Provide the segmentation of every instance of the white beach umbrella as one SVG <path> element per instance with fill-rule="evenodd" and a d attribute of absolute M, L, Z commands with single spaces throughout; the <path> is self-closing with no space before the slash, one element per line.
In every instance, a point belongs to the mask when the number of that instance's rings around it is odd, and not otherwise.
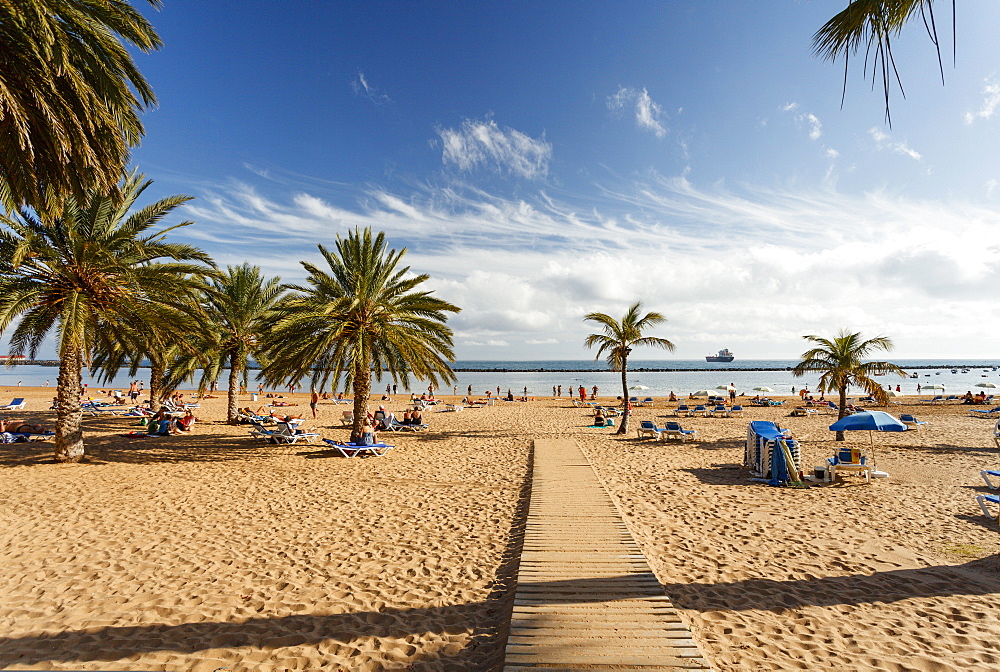
<path fill-rule="evenodd" d="M 634 390 L 645 390 L 649 389 L 649 387 L 642 385 L 634 385 L 629 387 L 629 389 Z"/>
<path fill-rule="evenodd" d="M 946 390 L 945 386 L 937 384 L 931 384 L 927 385 L 920 386 L 922 390 Z"/>
<path fill-rule="evenodd" d="M 987 388 L 995 388 L 999 387 L 995 384 L 988 382 L 984 382 L 986 383 L 978 383 L 975 385 L 976 387 Z"/>
<path fill-rule="evenodd" d="M 900 392 L 896 392 L 895 390 L 886 390 L 886 395 L 890 397 L 899 397 L 904 395 Z"/>
<path fill-rule="evenodd" d="M 702 390 L 696 391 L 691 394 L 695 397 L 710 396 L 714 396 L 715 393 L 712 391 L 706 390 Z"/>
<path fill-rule="evenodd" d="M 763 392 L 773 392 L 775 391 L 771 388 L 766 386 L 759 386 L 761 387 L 757 387 L 753 388 L 753 390 Z"/>

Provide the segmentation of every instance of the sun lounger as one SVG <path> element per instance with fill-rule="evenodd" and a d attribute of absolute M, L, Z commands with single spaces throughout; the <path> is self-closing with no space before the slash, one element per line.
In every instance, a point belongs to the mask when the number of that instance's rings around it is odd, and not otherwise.
<path fill-rule="evenodd" d="M 332 399 L 333 403 L 337 405 L 342 404 L 353 404 L 353 399 L 339 399 L 336 398 Z"/>
<path fill-rule="evenodd" d="M 315 438 L 322 438 L 320 434 L 303 430 L 296 427 L 297 423 L 287 422 L 278 422 L 276 433 L 285 437 L 287 443 L 295 443 L 299 440 L 304 440 L 310 444 Z"/>
<path fill-rule="evenodd" d="M 14 398 L 8 405 L 4 406 L 0 406 L 0 410 L 21 410 L 25 408 L 26 403 L 24 398 Z"/>
<path fill-rule="evenodd" d="M 737 416 L 742 417 L 744 416 L 744 408 L 740 405 L 733 405 L 729 411 L 729 417 L 733 417 Z"/>
<path fill-rule="evenodd" d="M 637 429 L 637 438 L 650 438 L 659 439 L 661 430 L 653 421 L 647 420 L 642 420 L 639 427 Z"/>
<path fill-rule="evenodd" d="M 708 413 L 707 407 L 703 405 L 698 405 L 688 414 L 692 417 L 700 416 L 703 417 L 707 417 Z"/>
<path fill-rule="evenodd" d="M 642 406 L 653 407 L 654 407 L 655 402 L 653 398 L 651 397 L 647 397 L 640 402 Z"/>
<path fill-rule="evenodd" d="M 988 410 L 976 409 L 971 409 L 969 412 L 969 416 L 989 419 L 1000 417 L 1000 406 L 998 406 Z"/>
<path fill-rule="evenodd" d="M 835 482 L 837 471 L 856 473 L 860 473 L 865 476 L 866 482 L 870 483 L 871 479 L 871 474 L 874 469 L 873 465 L 869 463 L 861 451 L 856 449 L 845 448 L 838 451 L 836 455 L 832 458 L 827 458 L 826 475 L 827 482 Z"/>
<path fill-rule="evenodd" d="M 679 439 L 683 442 L 697 439 L 697 430 L 685 430 L 676 422 L 667 422 L 662 430 L 660 430 L 658 437 L 661 442 L 673 438 Z"/>
<path fill-rule="evenodd" d="M 688 405 L 684 404 L 680 404 L 675 410 L 675 416 L 680 417 L 689 417 L 691 414 L 691 409 Z"/>
<path fill-rule="evenodd" d="M 908 427 L 912 427 L 915 429 L 919 429 L 923 426 L 929 424 L 927 421 L 920 421 L 911 414 L 901 414 L 899 417 L 900 421 L 907 425 Z"/>
<path fill-rule="evenodd" d="M 724 404 L 719 404 L 708 410 L 708 414 L 712 417 L 730 417 L 729 411 Z"/>
<path fill-rule="evenodd" d="M 422 424 L 406 424 L 399 422 L 392 416 L 386 426 L 387 429 L 394 432 L 407 431 L 411 431 L 415 432 L 420 431 L 429 427 L 429 425 L 421 423 Z"/>
<path fill-rule="evenodd" d="M 366 456 L 383 456 L 395 446 L 389 444 L 381 443 L 365 445 L 347 442 L 342 444 L 324 437 L 323 441 L 344 457 L 348 458 Z"/>
<path fill-rule="evenodd" d="M 1000 520 L 1000 515 L 992 513 L 988 508 L 987 503 L 995 504 L 1000 506 L 1000 496 L 987 494 L 985 495 L 977 495 L 976 500 L 980 507 L 984 515 L 992 520 Z"/>
<path fill-rule="evenodd" d="M 284 427 L 274 430 L 268 429 L 258 423 L 253 423 L 254 428 L 250 432 L 251 436 L 263 439 L 271 443 L 278 444 L 293 444 L 302 439 L 310 442 L 321 435 L 300 430 L 295 430 L 286 423 L 281 423 Z"/>
<path fill-rule="evenodd" d="M 1000 479 L 1000 471 L 994 470 L 981 470 L 980 474 L 987 485 L 991 489 L 995 490 L 1000 488 L 1000 482 L 995 483 L 991 481 L 990 476 Z"/>
<path fill-rule="evenodd" d="M 342 414 L 341 421 L 343 426 L 349 426 L 353 425 L 354 419 L 354 415 L 353 411 L 343 411 Z"/>

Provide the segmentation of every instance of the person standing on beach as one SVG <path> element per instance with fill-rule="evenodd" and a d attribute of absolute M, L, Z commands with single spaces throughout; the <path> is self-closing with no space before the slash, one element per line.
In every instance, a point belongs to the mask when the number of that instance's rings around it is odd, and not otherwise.
<path fill-rule="evenodd" d="M 525 386 L 524 385 L 523 391 L 525 399 L 527 399 L 528 392 L 528 388 Z"/>
<path fill-rule="evenodd" d="M 397 394 L 397 384 L 394 383 L 392 386 L 392 391 L 393 395 Z"/>
<path fill-rule="evenodd" d="M 580 401 L 586 401 L 587 396 L 585 387 L 581 385 L 578 390 L 580 399 Z"/>
<path fill-rule="evenodd" d="M 731 404 L 735 402 L 736 395 L 736 391 L 735 384 L 731 382 L 729 389 L 729 396 Z"/>
<path fill-rule="evenodd" d="M 918 396 L 920 393 L 921 395 L 921 385 L 918 381 L 917 388 L 916 387 Z"/>
<path fill-rule="evenodd" d="M 130 398 L 134 404 L 139 394 L 138 388 L 137 381 L 133 381 L 130 385 L 129 391 L 128 393 Z"/>
<path fill-rule="evenodd" d="M 552 391 L 553 389 L 553 395 L 555 398 L 556 394 L 556 386 L 553 386 Z"/>
<path fill-rule="evenodd" d="M 599 389 L 597 385 L 594 385 L 592 389 L 591 400 L 596 400 L 596 399 Z"/>
<path fill-rule="evenodd" d="M 317 418 L 317 408 L 319 399 L 319 395 L 315 388 L 312 388 L 311 392 L 310 401 L 310 406 L 312 413 L 313 420 Z"/>
<path fill-rule="evenodd" d="M 467 395 L 471 398 L 473 393 L 472 392 L 472 385 L 470 384 L 467 389 Z"/>
<path fill-rule="evenodd" d="M 558 389 L 557 396 L 561 397 L 562 391 L 562 386 L 560 385 L 559 384 Z"/>

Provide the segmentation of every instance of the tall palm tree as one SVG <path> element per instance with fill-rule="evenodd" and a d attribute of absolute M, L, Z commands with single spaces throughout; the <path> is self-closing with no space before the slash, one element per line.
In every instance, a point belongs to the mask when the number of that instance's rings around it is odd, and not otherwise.
<path fill-rule="evenodd" d="M 801 355 L 801 361 L 793 368 L 793 375 L 799 377 L 812 373 L 820 373 L 819 389 L 823 393 L 837 391 L 839 395 L 839 407 L 838 420 L 847 415 L 847 393 L 849 386 L 854 385 L 859 387 L 881 404 L 887 403 L 888 396 L 878 381 L 873 380 L 872 376 L 892 373 L 903 377 L 907 374 L 898 366 L 886 361 L 864 361 L 874 350 L 890 351 L 894 345 L 887 336 L 879 336 L 863 341 L 860 332 L 854 334 L 842 328 L 832 340 L 813 335 L 807 335 L 802 338 L 818 345 Z M 835 440 L 844 441 L 844 433 L 838 430 Z"/>
<path fill-rule="evenodd" d="M 674 344 L 667 339 L 643 335 L 644 330 L 666 321 L 665 317 L 657 312 L 650 312 L 640 317 L 642 302 L 635 302 L 627 311 L 620 321 L 604 313 L 590 313 L 583 319 L 601 324 L 604 330 L 604 334 L 590 334 L 584 342 L 588 348 L 598 346 L 597 359 L 606 354 L 608 364 L 612 371 L 621 371 L 623 395 L 625 402 L 625 412 L 617 434 L 624 434 L 628 433 L 631 410 L 628 402 L 627 359 L 635 346 L 647 346 L 664 349 L 672 352 L 675 348 Z"/>
<path fill-rule="evenodd" d="M 388 249 L 383 232 L 374 236 L 369 228 L 337 238 L 335 252 L 318 246 L 328 268 L 324 270 L 302 261 L 307 273 L 307 286 L 289 286 L 298 293 L 279 310 L 279 318 L 268 339 L 268 362 L 263 369 L 264 378 L 273 384 L 310 377 L 314 389 L 323 389 L 331 379 L 337 384 L 343 377 L 345 386 L 353 389 L 354 403 L 353 439 L 359 438 L 374 375 L 378 381 L 386 371 L 394 381 L 408 387 L 410 374 L 433 384 L 450 383 L 455 379 L 449 363 L 453 361 L 452 330 L 446 325 L 447 313 L 458 313 L 460 308 L 417 289 L 430 277 L 425 274 L 414 275 L 400 263 L 407 250 Z"/>
<path fill-rule="evenodd" d="M 21 0 L 0 3 L 0 135 L 4 139 L 0 151 L 0 204 L 9 212 L 25 204 L 52 212 L 69 193 L 84 201 L 90 188 L 107 194 L 114 189 L 128 160 L 130 148 L 138 144 L 144 130 L 138 114 L 156 101 L 154 94 L 134 64 L 126 44 L 147 53 L 160 47 L 160 39 L 148 21 L 124 0 Z M 160 0 L 149 0 L 154 7 L 160 7 Z"/>
<path fill-rule="evenodd" d="M 844 57 L 844 95 L 846 95 L 847 70 L 850 57 L 856 55 L 864 46 L 866 66 L 871 61 L 873 79 L 877 74 L 880 79 L 885 103 L 886 120 L 891 122 L 889 111 L 889 93 L 894 79 L 902 92 L 902 86 L 892 49 L 893 41 L 907 23 L 921 18 L 937 54 L 942 83 L 945 81 L 934 8 L 934 0 L 848 0 L 848 6 L 825 23 L 813 36 L 813 48 L 815 54 L 827 60 L 835 61 L 840 55 Z M 955 43 L 955 1 L 952 0 L 952 34 L 953 50 Z"/>
<path fill-rule="evenodd" d="M 10 354 L 34 357 L 45 336 L 55 327 L 60 364 L 57 389 L 58 410 L 54 451 L 58 461 L 79 461 L 84 453 L 80 401 L 81 374 L 84 364 L 89 364 L 99 335 L 161 334 L 169 341 L 179 341 L 204 273 L 212 273 L 210 258 L 195 246 L 165 242 L 166 233 L 191 223 L 187 222 L 156 231 L 150 230 L 190 197 L 173 196 L 133 211 L 132 206 L 151 182 L 135 172 L 125 178 L 113 196 L 94 190 L 85 201 L 68 195 L 54 213 L 23 208 L 14 216 L 0 216 L 0 331 L 20 319 L 10 338 Z"/>
<path fill-rule="evenodd" d="M 265 358 L 262 346 L 264 336 L 269 332 L 276 308 L 284 297 L 279 278 L 264 278 L 259 267 L 245 263 L 237 266 L 228 266 L 225 272 L 206 289 L 204 303 L 207 318 L 202 328 L 193 335 L 202 354 L 181 356 L 176 363 L 170 379 L 179 380 L 201 367 L 203 374 L 199 386 L 202 391 L 228 367 L 228 394 L 227 419 L 230 424 L 237 423 L 239 388 L 247 383 L 248 362 L 251 357 L 260 362 Z"/>

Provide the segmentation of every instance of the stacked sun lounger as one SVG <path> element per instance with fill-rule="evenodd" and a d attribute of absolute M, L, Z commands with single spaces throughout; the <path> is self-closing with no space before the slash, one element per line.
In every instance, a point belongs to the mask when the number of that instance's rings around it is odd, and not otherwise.
<path fill-rule="evenodd" d="M 789 437 L 786 431 L 769 421 L 751 421 L 749 425 L 745 448 L 745 465 L 750 467 L 752 477 L 766 480 L 773 485 L 779 485 L 792 481 L 797 481 L 801 466 L 800 446 L 797 441 Z M 791 462 L 786 457 L 786 449 Z"/>

